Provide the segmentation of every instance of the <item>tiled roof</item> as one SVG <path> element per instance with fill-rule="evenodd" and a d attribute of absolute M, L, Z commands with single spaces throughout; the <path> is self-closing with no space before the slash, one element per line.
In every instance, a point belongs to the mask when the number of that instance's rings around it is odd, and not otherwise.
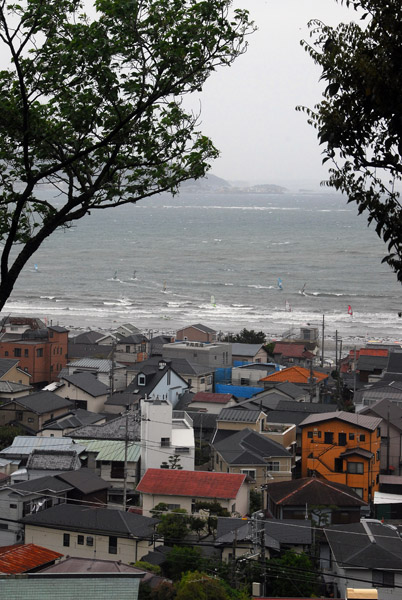
<path fill-rule="evenodd" d="M 61 397 L 50 391 L 40 391 L 29 395 L 13 399 L 12 402 L 16 403 L 37 414 L 45 414 L 63 408 L 69 408 L 74 407 L 74 403 L 69 400 Z"/>
<path fill-rule="evenodd" d="M 57 450 L 68 449 L 78 449 L 82 451 L 83 447 L 74 444 L 73 440 L 69 437 L 58 438 L 54 437 L 15 436 L 12 445 L 0 451 L 0 455 L 3 457 L 13 457 L 28 456 L 36 448 Z"/>
<path fill-rule="evenodd" d="M 242 474 L 235 474 L 219 473 L 203 471 L 194 471 L 163 469 L 148 469 L 137 486 L 137 491 L 144 493 L 163 495 L 184 496 L 188 497 L 229 499 L 235 498 L 239 490 L 245 479 L 246 475 Z"/>
<path fill-rule="evenodd" d="M 310 415 L 300 424 L 301 427 L 316 423 L 325 422 L 331 420 L 338 420 L 349 423 L 361 428 L 374 431 L 381 423 L 382 419 L 375 417 L 352 413 L 345 411 L 337 411 L 333 412 Z"/>
<path fill-rule="evenodd" d="M 349 487 L 345 485 L 316 478 L 303 478 L 289 481 L 281 481 L 269 483 L 266 486 L 268 495 L 277 505 L 286 506 L 305 506 L 306 504 L 323 505 L 327 506 L 332 505 L 340 507 L 351 506 L 366 506 L 366 503 Z"/>
<path fill-rule="evenodd" d="M 128 439 L 131 441 L 139 440 L 140 436 L 140 426 L 138 414 L 133 413 L 129 413 L 127 417 L 125 415 L 119 416 L 105 423 L 101 424 L 87 425 L 80 427 L 74 431 L 70 432 L 70 436 L 75 439 L 122 440 L 124 440 L 126 436 L 126 419 L 128 420 Z"/>
<path fill-rule="evenodd" d="M 283 382 L 287 381 L 293 383 L 309 384 L 310 374 L 310 370 L 300 366 L 293 366 L 274 373 L 266 377 L 261 379 L 260 382 Z M 320 382 L 328 378 L 327 374 L 316 371 L 313 371 L 313 377 L 319 382 Z"/>
<path fill-rule="evenodd" d="M 81 372 L 79 373 L 75 373 L 71 375 L 65 375 L 61 378 L 65 381 L 71 384 L 92 396 L 92 397 L 96 397 L 108 394 L 108 386 L 107 386 L 96 378 L 92 373 L 86 372 Z"/>
<path fill-rule="evenodd" d="M 11 546 L 0 548 L 0 573 L 9 574 L 25 573 L 37 568 L 42 567 L 62 557 L 63 554 L 48 549 L 34 544 L 20 544 Z"/>
<path fill-rule="evenodd" d="M 258 433 L 246 428 L 236 432 L 222 440 L 214 443 L 215 450 L 220 454 L 227 464 L 234 465 L 254 465 L 265 465 L 268 459 L 283 457 L 291 458 L 291 454 L 280 444 Z"/>
<path fill-rule="evenodd" d="M 28 458 L 27 465 L 27 470 L 48 470 L 55 471 L 59 470 L 68 471 L 80 468 L 81 464 L 78 454 L 75 450 L 43 450 L 35 449 Z"/>
<path fill-rule="evenodd" d="M 99 532 L 103 535 L 118 535 L 119 537 L 134 538 L 152 537 L 154 525 L 159 521 L 157 519 L 109 508 L 87 508 L 89 506 L 69 504 L 60 504 L 44 510 L 28 515 L 21 520 L 24 523 L 58 529 L 66 529 L 75 531 L 94 532 Z"/>
<path fill-rule="evenodd" d="M 258 419 L 261 413 L 261 409 L 247 409 L 231 407 L 232 408 L 223 408 L 217 417 L 217 421 L 240 422 L 255 423 Z"/>
<path fill-rule="evenodd" d="M 70 338 L 69 343 L 74 344 L 94 344 L 105 335 L 101 333 L 93 330 L 85 332 L 81 333 L 74 337 Z"/>
<path fill-rule="evenodd" d="M 3 377 L 13 366 L 17 365 L 19 361 L 18 359 L 14 359 L 0 358 L 0 377 Z"/>
<path fill-rule="evenodd" d="M 88 494 L 111 487 L 110 483 L 105 481 L 90 469 L 84 468 L 58 474 L 56 478 L 66 482 L 84 494 Z"/>
<path fill-rule="evenodd" d="M 107 560 L 87 558 L 69 557 L 64 560 L 57 562 L 56 564 L 41 570 L 44 573 L 79 573 L 83 572 L 98 573 L 117 573 L 122 572 L 143 573 L 144 571 L 130 565 L 122 563 L 120 560 Z"/>
<path fill-rule="evenodd" d="M 247 357 L 254 356 L 262 348 L 263 344 L 256 344 L 236 343 L 232 343 L 232 356 L 243 356 Z"/>
<path fill-rule="evenodd" d="M 206 333 L 216 333 L 216 331 L 202 324 L 193 324 L 195 325 L 191 325 L 178 330 L 177 333 L 181 332 L 179 331 L 184 331 L 185 329 L 194 328 Z"/>
<path fill-rule="evenodd" d="M 315 356 L 310 351 L 306 350 L 304 344 L 289 343 L 285 343 L 277 342 L 274 348 L 273 354 L 280 354 L 284 357 L 295 358 L 312 358 Z"/>
<path fill-rule="evenodd" d="M 197 392 L 192 399 L 192 403 L 196 402 L 211 403 L 225 404 L 233 398 L 232 394 L 225 394 L 206 392 Z"/>
<path fill-rule="evenodd" d="M 45 476 L 43 477 L 35 478 L 25 481 L 20 482 L 8 487 L 11 491 L 20 495 L 28 495 L 46 492 L 44 491 L 55 493 L 55 494 L 67 492 L 73 490 L 72 486 L 58 478 L 53 476 Z"/>
<path fill-rule="evenodd" d="M 112 360 L 103 359 L 87 358 L 83 358 L 73 362 L 67 364 L 68 369 L 84 369 L 93 370 L 98 372 L 109 373 L 112 368 L 117 369 L 125 368 L 124 365 L 117 362 L 113 362 Z"/>

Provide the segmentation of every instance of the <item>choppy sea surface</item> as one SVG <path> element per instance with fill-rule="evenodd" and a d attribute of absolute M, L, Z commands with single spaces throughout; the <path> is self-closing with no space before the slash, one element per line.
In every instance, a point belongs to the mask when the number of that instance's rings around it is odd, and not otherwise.
<path fill-rule="evenodd" d="M 362 215 L 358 217 L 356 207 L 346 204 L 345 198 L 325 191 L 316 193 L 286 193 L 281 195 L 231 194 L 181 194 L 177 196 L 163 195 L 129 206 L 94 212 L 72 228 L 57 232 L 45 242 L 24 270 L 2 314 L 38 316 L 67 327 L 108 330 L 124 322 L 132 322 L 145 331 L 173 331 L 182 326 L 199 322 L 225 332 L 238 332 L 244 327 L 263 331 L 272 339 L 293 328 L 296 332 L 304 324 L 321 326 L 324 314 L 326 337 L 334 337 L 336 330 L 345 342 L 364 339 L 402 341 L 402 319 L 397 317 L 402 305 L 401 287 L 389 267 L 380 263 L 386 248 Z M 282 291 L 278 287 L 278 277 L 282 280 Z M 350 304 L 353 315 L 347 313 Z"/>

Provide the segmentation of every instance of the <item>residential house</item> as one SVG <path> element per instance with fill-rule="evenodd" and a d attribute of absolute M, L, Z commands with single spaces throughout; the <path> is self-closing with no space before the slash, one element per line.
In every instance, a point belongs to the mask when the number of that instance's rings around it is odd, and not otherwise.
<path fill-rule="evenodd" d="M 330 548 L 331 560 L 327 567 L 325 579 L 332 584 L 335 597 L 345 597 L 347 588 L 356 587 L 356 580 L 360 589 L 374 588 L 379 590 L 381 600 L 393 600 L 399 596 L 398 588 L 402 588 L 402 540 L 396 528 L 371 519 L 362 519 L 360 523 L 334 525 L 324 530 Z"/>
<path fill-rule="evenodd" d="M 360 412 L 365 406 L 371 406 L 384 399 L 386 399 L 392 402 L 401 408 L 402 408 L 402 381 L 394 380 L 389 380 L 384 378 L 384 379 L 367 387 L 357 390 L 354 396 L 355 412 Z"/>
<path fill-rule="evenodd" d="M 196 363 L 214 369 L 231 366 L 232 362 L 232 345 L 227 343 L 206 343 L 202 342 L 183 341 L 163 345 L 163 359 L 185 359 L 191 363 Z"/>
<path fill-rule="evenodd" d="M 54 451 L 59 450 L 76 450 L 80 447 L 69 437 L 62 438 L 26 436 L 16 436 L 13 440 L 12 444 L 8 447 L 0 450 L 0 472 L 10 475 L 25 467 L 31 454 L 34 449 L 50 449 Z"/>
<path fill-rule="evenodd" d="M 281 341 L 275 343 L 273 354 L 275 362 L 287 366 L 297 365 L 309 368 L 310 364 L 315 360 L 315 355 L 309 350 L 306 347 L 303 343 Z"/>
<path fill-rule="evenodd" d="M 128 406 L 139 410 L 141 400 L 150 397 L 154 397 L 165 398 L 175 407 L 180 397 L 188 388 L 187 382 L 177 373 L 172 368 L 169 362 L 160 358 L 157 365 L 144 365 L 133 380 L 121 395 L 117 393 L 109 397 L 105 404 L 105 411 L 111 413 L 120 413 Z"/>
<path fill-rule="evenodd" d="M 402 408 L 395 403 L 385 398 L 384 399 L 370 406 L 364 407 L 358 414 L 373 416 L 381 418 L 380 428 L 381 436 L 380 469 L 382 474 L 399 476 L 402 475 Z"/>
<path fill-rule="evenodd" d="M 59 379 L 63 379 L 68 375 L 70 376 L 74 374 L 82 373 L 93 374 L 96 378 L 99 381 L 109 388 L 109 390 L 118 391 L 124 390 L 126 386 L 126 366 L 111 360 L 88 358 L 84 358 L 79 360 L 68 363 L 63 371 L 59 375 Z"/>
<path fill-rule="evenodd" d="M 0 501 L 2 505 L 0 524 L 0 545 L 13 544 L 23 541 L 24 529 L 20 520 L 25 516 L 56 505 L 69 502 L 78 503 L 90 503 L 94 505 L 107 505 L 107 491 L 110 485 L 88 469 L 80 469 L 75 471 L 69 471 L 53 476 L 48 475 L 11 485 L 3 485 L 0 489 Z"/>
<path fill-rule="evenodd" d="M 214 384 L 214 368 L 208 367 L 196 363 L 192 363 L 185 359 L 170 359 L 165 361 L 171 368 L 187 382 L 189 389 L 196 393 L 200 391 L 207 392 L 212 392 Z M 139 372 L 147 367 L 151 367 L 157 369 L 160 361 L 164 359 L 160 357 L 154 356 L 146 361 L 132 366 L 127 369 L 127 386 L 137 376 Z"/>
<path fill-rule="evenodd" d="M 109 393 L 110 387 L 101 381 L 91 372 L 78 372 L 71 375 L 64 375 L 60 377 L 60 383 L 54 392 L 57 395 L 72 401 L 75 407 L 81 409 L 94 413 L 98 413 L 102 412 Z"/>
<path fill-rule="evenodd" d="M 35 393 L 15 399 L 0 405 L 0 427 L 9 424 L 16 424 L 25 429 L 29 433 L 34 434 L 44 427 L 46 422 L 54 419 L 68 412 L 74 405 L 69 399 L 62 398 L 50 391 L 40 391 Z"/>
<path fill-rule="evenodd" d="M 97 340 L 98 345 L 110 345 L 114 346 L 122 339 L 130 335 L 135 334 L 140 334 L 141 332 L 137 327 L 130 323 L 126 323 L 121 325 L 111 333 L 106 334 L 102 337 Z"/>
<path fill-rule="evenodd" d="M 176 341 L 185 341 L 196 342 L 211 343 L 216 342 L 217 338 L 217 332 L 214 330 L 200 323 L 194 325 L 188 326 L 178 330 L 176 333 Z"/>
<path fill-rule="evenodd" d="M 4 548 L 0 548 L 0 571 L 2 574 L 13 575 L 25 573 L 32 573 L 50 566 L 63 556 L 62 554 L 34 544 L 22 544 L 18 543 Z M 0 585 L 3 589 L 2 583 Z"/>
<path fill-rule="evenodd" d="M 174 411 L 170 402 L 165 399 L 149 398 L 141 401 L 141 472 L 142 476 L 150 468 L 161 469 L 163 464 L 169 465 L 170 456 L 178 460 L 181 467 L 187 471 L 194 471 L 195 449 L 194 431 L 191 420 L 185 411 Z"/>
<path fill-rule="evenodd" d="M 77 445 L 72 449 L 57 450 L 41 449 L 34 449 L 28 458 L 25 468 L 20 469 L 11 475 L 11 481 L 16 482 L 34 479 L 48 475 L 56 475 L 62 472 L 80 469 L 82 465 L 79 456 L 83 452 L 83 447 Z"/>
<path fill-rule="evenodd" d="M 218 441 L 231 433 L 248 428 L 258 432 L 262 432 L 265 426 L 266 416 L 265 412 L 258 407 L 246 408 L 240 405 L 236 407 L 223 408 L 218 415 L 216 421 L 217 431 L 213 442 Z"/>
<path fill-rule="evenodd" d="M 52 550 L 77 557 L 119 560 L 125 563 L 133 563 L 141 559 L 149 551 L 149 547 L 152 542 L 157 546 L 162 542 L 155 540 L 154 531 L 157 519 L 116 509 L 100 508 L 90 509 L 86 506 L 71 504 L 63 504 L 26 516 L 22 520 L 25 526 L 25 542 L 44 546 Z"/>
<path fill-rule="evenodd" d="M 68 339 L 68 357 L 70 362 L 84 358 L 109 359 L 113 352 L 113 345 L 98 344 L 98 340 L 104 338 L 104 334 L 94 331 L 87 331 Z"/>
<path fill-rule="evenodd" d="M 275 363 L 270 362 L 266 363 L 248 363 L 232 368 L 231 377 L 231 381 L 232 385 L 250 386 L 254 387 L 259 386 L 259 381 L 264 377 L 275 372 L 275 371 L 280 370 L 281 367 Z"/>
<path fill-rule="evenodd" d="M 37 434 L 38 436 L 55 437 L 61 437 L 68 436 L 73 431 L 78 428 L 86 425 L 101 424 L 106 423 L 106 418 L 104 414 L 93 413 L 82 409 L 74 409 L 53 420 L 47 422 L 41 430 Z"/>
<path fill-rule="evenodd" d="M 5 598 L 9 600 L 18 600 L 22 598 L 30 600 L 44 599 L 56 595 L 60 598 L 85 598 L 85 600 L 108 600 L 113 597 L 123 600 L 138 600 L 139 582 L 143 574 L 138 572 L 132 573 L 118 572 L 100 574 L 100 573 L 87 572 L 74 574 L 69 573 L 65 575 L 56 574 L 32 573 L 13 576 L 5 575 L 0 575 L 0 585 Z"/>
<path fill-rule="evenodd" d="M 217 414 L 219 414 L 222 408 L 228 408 L 237 404 L 236 400 L 232 394 L 224 394 L 208 392 L 199 392 L 194 394 L 193 398 L 187 406 L 189 410 L 196 411 L 202 411 Z"/>
<path fill-rule="evenodd" d="M 162 357 L 163 353 L 163 344 L 174 343 L 175 339 L 172 335 L 164 334 L 153 336 L 151 330 L 150 335 L 150 357 Z"/>
<path fill-rule="evenodd" d="M 302 453 L 301 466 L 302 478 L 315 475 L 336 483 L 341 483 L 349 486 L 366 502 L 372 500 L 375 491 L 379 490 L 380 453 L 381 441 L 380 418 L 340 411 L 335 412 L 311 415 L 300 424 L 302 431 Z"/>
<path fill-rule="evenodd" d="M 235 366 L 239 366 L 246 363 L 268 363 L 268 354 L 264 347 L 264 344 L 256 344 L 236 343 L 232 343 L 232 364 Z"/>
<path fill-rule="evenodd" d="M 387 368 L 388 362 L 390 361 L 393 354 L 389 355 L 387 350 L 377 350 L 375 351 L 370 349 L 369 352 L 360 351 L 356 368 L 359 380 L 361 382 L 367 383 L 379 380 Z"/>
<path fill-rule="evenodd" d="M 214 442 L 212 448 L 212 464 L 215 472 L 239 473 L 247 475 L 253 486 L 260 488 L 272 479 L 284 481 L 292 479 L 292 454 L 280 444 L 250 429 L 246 428 Z"/>
<path fill-rule="evenodd" d="M 215 542 L 215 546 L 221 550 L 221 560 L 228 561 L 235 559 L 248 558 L 256 554 L 253 542 L 258 535 L 259 541 L 264 540 L 266 559 L 278 557 L 282 551 L 291 550 L 297 553 L 307 552 L 311 549 L 312 537 L 311 524 L 305 520 L 284 520 L 278 521 L 274 519 L 264 520 L 256 516 L 251 519 L 225 518 L 217 517 L 217 528 Z"/>
<path fill-rule="evenodd" d="M 150 343 L 148 338 L 144 335 L 140 333 L 134 333 L 136 334 L 131 334 L 118 340 L 115 346 L 115 357 L 120 363 L 127 364 L 138 363 L 147 360 L 150 354 Z"/>
<path fill-rule="evenodd" d="M 264 489 L 265 503 L 268 513 L 277 519 L 311 519 L 316 525 L 323 526 L 333 524 L 359 522 L 363 512 L 365 513 L 369 506 L 355 493 L 348 486 L 314 477 L 298 479 L 288 481 L 268 482 Z"/>
<path fill-rule="evenodd" d="M 264 388 L 269 388 L 274 386 L 279 383 L 288 382 L 292 383 L 301 387 L 305 391 L 310 393 L 310 401 L 315 402 L 319 402 L 320 398 L 320 388 L 328 379 L 328 374 L 315 370 L 309 369 L 299 366 L 293 366 L 274 373 L 265 377 L 260 380 L 260 384 L 264 384 Z"/>
<path fill-rule="evenodd" d="M 20 383 L 16 383 L 7 381 L 0 381 L 0 403 L 11 401 L 17 398 L 25 396 L 33 390 L 32 386 Z"/>
<path fill-rule="evenodd" d="M 141 447 L 140 443 L 135 442 L 131 442 L 127 444 L 122 440 L 80 439 L 76 443 L 85 448 L 84 456 L 82 460 L 83 464 L 109 484 L 108 501 L 108 505 L 119 506 L 123 503 L 124 489 L 124 482 L 126 486 L 127 505 L 135 504 L 137 495 L 133 493 L 137 484 L 140 479 L 140 469 Z"/>
<path fill-rule="evenodd" d="M 340 361 L 340 369 L 343 374 L 358 372 L 358 360 L 362 357 L 379 357 L 381 361 L 377 364 L 383 372 L 384 366 L 379 365 L 387 365 L 390 352 L 385 348 L 368 348 L 350 349 L 348 355 Z M 374 361 L 367 370 L 368 371 L 362 370 L 362 380 L 366 382 L 371 374 L 376 363 Z M 364 368 L 364 361 L 362 361 L 359 366 Z M 379 371 L 376 375 L 380 375 Z"/>
<path fill-rule="evenodd" d="M 9 315 L 1 320 L 0 325 L 1 337 L 7 337 L 3 334 L 10 335 L 21 335 L 28 330 L 35 331 L 44 329 L 46 327 L 45 323 L 41 320 L 37 318 L 26 317 L 22 316 L 13 316 Z"/>
<path fill-rule="evenodd" d="M 248 513 L 248 487 L 245 481 L 247 475 L 241 474 L 221 473 L 202 471 L 191 471 L 172 469 L 148 469 L 137 486 L 137 491 L 141 493 L 142 499 L 143 515 L 152 514 L 151 510 L 160 503 L 166 503 L 170 510 L 177 508 L 184 508 L 189 514 L 198 513 L 197 502 L 218 502 L 232 514 L 242 516 Z"/>
<path fill-rule="evenodd" d="M 62 327 L 56 326 L 50 326 L 46 328 L 38 330 L 28 330 L 20 335 L 11 336 L 11 339 L 0 338 L 0 358 L 7 358 L 11 357 L 19 359 L 20 362 L 19 367 L 31 375 L 30 383 L 37 386 L 45 384 L 56 380 L 59 372 L 67 365 L 68 339 L 68 330 Z"/>
<path fill-rule="evenodd" d="M 264 401 L 265 398 L 269 398 L 272 395 L 278 395 L 282 397 L 282 399 L 287 400 L 301 402 L 306 402 L 310 403 L 310 391 L 305 389 L 298 384 L 286 380 L 280 382 L 272 383 L 261 392 L 253 397 L 254 402 Z"/>
<path fill-rule="evenodd" d="M 20 366 L 20 359 L 0 358 L 0 382 L 5 382 L 19 384 L 28 388 L 31 389 L 30 381 L 31 377 L 30 374 L 23 370 Z M 0 390 L 1 393 L 1 387 Z"/>

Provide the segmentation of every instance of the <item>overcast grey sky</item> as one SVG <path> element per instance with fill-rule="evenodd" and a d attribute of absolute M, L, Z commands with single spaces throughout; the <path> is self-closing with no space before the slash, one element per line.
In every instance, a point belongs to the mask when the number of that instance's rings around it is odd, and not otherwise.
<path fill-rule="evenodd" d="M 200 95 L 202 132 L 210 136 L 221 151 L 221 157 L 215 162 L 211 171 L 215 175 L 231 180 L 244 180 L 252 182 L 281 183 L 294 181 L 301 184 L 306 179 L 306 185 L 326 178 L 326 168 L 321 166 L 321 152 L 313 128 L 307 124 L 305 114 L 294 111 L 297 104 L 313 107 L 320 99 L 323 85 L 318 82 L 320 71 L 300 45 L 301 38 L 308 39 L 307 21 L 317 17 L 327 24 L 335 25 L 341 21 L 347 21 L 357 17 L 354 11 L 341 6 L 334 0 L 235 0 L 235 7 L 247 7 L 259 30 L 249 37 L 249 47 L 247 53 L 239 58 L 231 68 L 222 68 L 213 74 Z"/>

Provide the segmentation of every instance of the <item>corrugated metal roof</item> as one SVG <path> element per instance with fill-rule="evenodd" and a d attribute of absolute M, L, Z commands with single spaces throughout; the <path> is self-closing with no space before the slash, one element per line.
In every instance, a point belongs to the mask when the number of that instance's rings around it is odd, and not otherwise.
<path fill-rule="evenodd" d="M 120 363 L 105 359 L 100 359 L 84 358 L 67 364 L 68 368 L 80 368 L 97 370 L 99 372 L 104 372 L 108 373 L 112 368 L 112 364 L 114 368 L 123 368 L 126 366 Z"/>
<path fill-rule="evenodd" d="M 77 449 L 74 445 L 74 443 L 72 439 L 68 437 L 62 438 L 24 436 L 16 436 L 13 441 L 12 445 L 0 451 L 1 456 L 12 455 L 28 455 L 35 449 L 49 449 L 60 450 Z"/>
<path fill-rule="evenodd" d="M 0 548 L 0 572 L 7 574 L 25 573 L 29 571 L 48 564 L 62 557 L 63 554 L 48 549 L 31 543 L 29 544 L 8 546 L 4 548 Z"/>
<path fill-rule="evenodd" d="M 216 421 L 249 422 L 247 423 L 252 423 L 256 422 L 261 412 L 260 410 L 237 409 L 235 408 L 225 408 L 220 411 Z"/>
<path fill-rule="evenodd" d="M 375 430 L 380 424 L 382 420 L 381 418 L 373 417 L 364 415 L 346 412 L 347 411 L 336 411 L 327 413 L 309 415 L 300 425 L 301 427 L 307 425 L 319 422 L 322 422 L 336 419 L 370 430 Z"/>
<path fill-rule="evenodd" d="M 88 452 L 98 452 L 96 460 L 103 461 L 125 461 L 125 441 L 101 440 L 83 440 L 76 440 L 79 444 L 84 446 Z M 130 462 L 136 462 L 139 460 L 141 453 L 141 447 L 139 443 L 133 442 L 128 443 L 127 456 L 127 460 Z"/>

